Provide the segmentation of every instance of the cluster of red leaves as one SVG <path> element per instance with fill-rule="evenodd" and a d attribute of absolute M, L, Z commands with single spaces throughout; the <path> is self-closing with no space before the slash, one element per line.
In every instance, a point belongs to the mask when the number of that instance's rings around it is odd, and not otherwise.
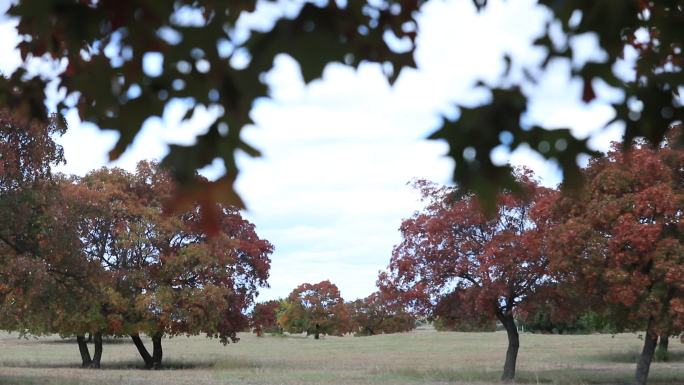
<path fill-rule="evenodd" d="M 277 322 L 277 315 L 281 307 L 281 301 L 277 300 L 271 300 L 266 302 L 258 303 L 255 305 L 251 315 L 250 325 L 254 332 L 259 336 L 263 336 L 263 332 L 274 332 L 279 331 L 279 326 Z"/>
<path fill-rule="evenodd" d="M 99 169 L 82 178 L 66 181 L 62 187 L 72 209 L 79 214 L 79 234 L 86 259 L 101 266 L 103 272 L 93 279 L 107 284 L 100 288 L 105 295 L 100 304 L 104 317 L 108 320 L 106 334 L 163 333 L 171 335 L 204 333 L 219 338 L 225 343 L 248 325 L 248 320 L 244 313 L 252 305 L 260 287 L 267 286 L 272 244 L 258 237 L 252 224 L 244 219 L 236 209 L 217 205 L 219 231 L 211 236 L 204 232 L 197 205 L 191 210 L 173 215 L 164 211 L 164 204 L 176 190 L 172 177 L 153 163 L 141 162 L 135 174 L 118 169 Z"/>
<path fill-rule="evenodd" d="M 0 219 L 0 322 L 2 328 L 36 334 L 53 333 L 68 335 L 96 332 L 106 335 L 149 334 L 205 334 L 219 338 L 225 343 L 249 324 L 244 312 L 252 305 L 260 287 L 266 287 L 273 245 L 257 236 L 254 225 L 242 218 L 238 209 L 215 204 L 217 229 L 210 237 L 201 221 L 201 209 L 198 203 L 181 212 L 170 214 L 163 209 L 178 188 L 170 175 L 153 163 L 141 162 L 134 174 L 116 168 L 96 170 L 81 178 L 68 178 L 52 175 L 51 166 L 63 160 L 61 148 L 54 142 L 53 135 L 63 132 L 63 124 L 56 120 L 47 126 L 17 121 L 3 112 L 0 116 L 0 203 L 3 215 Z"/>
<path fill-rule="evenodd" d="M 66 125 L 62 118 L 57 115 L 51 117 L 48 124 L 43 124 L 36 121 L 23 121 L 4 109 L 0 109 L 0 193 L 7 193 L 17 189 L 21 186 L 25 186 L 49 179 L 51 166 L 64 161 L 62 148 L 53 141 L 53 136 L 62 134 L 66 129 Z"/>
<path fill-rule="evenodd" d="M 388 271 L 382 273 L 378 283 L 386 295 L 400 299 L 421 314 L 453 321 L 483 322 L 492 315 L 510 312 L 518 305 L 524 305 L 516 311 L 523 315 L 539 304 L 554 308 L 554 316 L 567 316 L 578 307 L 591 308 L 613 317 L 612 321 L 622 328 L 649 328 L 660 334 L 679 334 L 684 328 L 684 250 L 681 240 L 684 227 L 684 151 L 674 145 L 679 141 L 675 129 L 658 149 L 638 142 L 626 153 L 618 143 L 606 156 L 594 159 L 583 172 L 586 182 L 580 190 L 563 194 L 537 186 L 528 172 L 518 173 L 517 178 L 527 189 L 527 195 L 502 194 L 498 199 L 497 214 L 492 217 L 482 215 L 477 201 L 473 196 L 450 187 L 439 187 L 424 181 L 414 183 L 426 202 L 424 209 L 402 223 L 401 230 L 403 241 L 395 247 Z"/>
<path fill-rule="evenodd" d="M 624 327 L 643 328 L 658 334 L 678 334 L 684 330 L 684 248 L 681 241 L 684 227 L 684 151 L 676 146 L 678 132 L 674 130 L 659 148 L 637 142 L 627 153 L 616 143 L 607 156 L 593 160 L 585 171 L 587 182 L 582 190 L 573 196 L 563 196 L 556 204 L 555 214 L 559 223 L 549 238 L 549 254 L 553 268 L 559 278 L 571 286 L 596 308 L 613 315 L 613 320 Z"/>
<path fill-rule="evenodd" d="M 34 121 L 24 121 L 5 111 L 0 111 L 0 223 L 0 309 L 0 326 L 4 329 L 37 334 L 57 332 L 67 334 L 82 326 L 90 316 L 92 299 L 97 296 L 83 284 L 84 277 L 99 272 L 99 267 L 84 261 L 80 252 L 80 245 L 75 226 L 77 222 L 68 206 L 56 180 L 51 173 L 52 166 L 63 161 L 62 148 L 54 142 L 54 136 L 63 133 L 65 125 L 59 118 L 53 117 L 48 125 L 39 124 Z"/>
<path fill-rule="evenodd" d="M 455 188 L 437 186 L 425 181 L 415 181 L 415 186 L 421 193 L 426 205 L 424 209 L 403 222 L 400 229 L 403 239 L 394 249 L 388 271 L 381 273 L 378 283 L 385 296 L 398 298 L 420 314 L 435 317 L 442 315 L 459 316 L 468 319 L 500 317 L 505 314 L 510 315 L 515 307 L 526 302 L 544 285 L 548 276 L 548 260 L 540 245 L 548 222 L 547 208 L 555 195 L 554 191 L 537 185 L 529 171 L 523 170 L 516 174 L 517 181 L 526 188 L 523 196 L 505 192 L 498 197 L 496 215 L 485 216 L 476 197 Z M 460 310 L 454 314 L 448 299 L 456 299 Z"/>
<path fill-rule="evenodd" d="M 340 335 L 350 332 L 352 327 L 350 315 L 337 286 L 329 281 L 325 280 L 315 284 L 304 283 L 293 290 L 284 302 L 284 307 L 278 316 L 278 322 L 287 332 L 298 333 L 306 332 L 310 334 L 314 333 Z"/>
<path fill-rule="evenodd" d="M 380 292 L 376 292 L 367 297 L 351 302 L 347 304 L 351 316 L 353 332 L 363 335 L 372 335 L 386 333 L 390 333 L 407 332 L 415 329 L 417 320 L 414 316 L 406 312 L 400 302 L 392 301 Z"/>

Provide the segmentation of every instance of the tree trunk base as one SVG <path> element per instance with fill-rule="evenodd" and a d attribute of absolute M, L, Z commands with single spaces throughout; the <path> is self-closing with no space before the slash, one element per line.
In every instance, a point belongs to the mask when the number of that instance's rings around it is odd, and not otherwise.
<path fill-rule="evenodd" d="M 94 346 L 94 352 L 92 361 L 90 365 L 91 368 L 99 369 L 100 367 L 103 347 L 102 334 L 98 332 L 94 336 L 93 340 Z"/>
<path fill-rule="evenodd" d="M 82 367 L 84 368 L 91 367 L 92 361 L 88 348 L 86 340 L 84 335 L 77 335 L 77 342 L 82 361 Z"/>
<path fill-rule="evenodd" d="M 651 331 L 647 331 L 644 341 L 643 349 L 638 361 L 635 376 L 635 385 L 646 385 L 649 373 L 651 363 L 653 358 L 657 343 L 658 336 Z M 651 326 L 649 321 L 649 328 Z"/>
<path fill-rule="evenodd" d="M 148 351 L 138 334 L 132 334 L 131 337 L 135 345 L 145 364 L 146 369 L 162 369 L 162 358 L 163 356 L 161 339 L 163 334 L 158 333 L 152 336 L 153 350 L 152 356 Z"/>
<path fill-rule="evenodd" d="M 153 353 L 152 357 L 153 363 L 153 368 L 157 370 L 162 368 L 162 359 L 163 355 L 161 339 L 163 334 L 159 333 L 152 337 L 153 347 Z"/>
<path fill-rule="evenodd" d="M 154 364 L 152 358 L 138 334 L 132 334 L 131 337 L 140 355 L 144 362 L 147 369 L 153 368 Z"/>
<path fill-rule="evenodd" d="M 508 347 L 506 353 L 506 357 L 503 372 L 501 378 L 501 382 L 513 382 L 515 379 L 516 365 L 519 346 L 519 334 L 512 314 L 499 314 L 497 316 L 506 330 L 508 339 Z"/>
<path fill-rule="evenodd" d="M 660 336 L 659 339 L 658 346 L 655 352 L 655 357 L 654 357 L 657 362 L 669 362 L 669 354 L 668 350 L 669 342 L 669 336 L 666 334 Z"/>

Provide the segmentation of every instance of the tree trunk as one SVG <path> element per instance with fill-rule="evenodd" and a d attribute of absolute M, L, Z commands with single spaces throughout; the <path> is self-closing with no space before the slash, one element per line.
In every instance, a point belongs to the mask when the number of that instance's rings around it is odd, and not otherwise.
<path fill-rule="evenodd" d="M 319 339 L 320 332 L 320 328 L 318 323 L 317 325 L 316 323 L 315 328 L 314 338 L 317 340 Z"/>
<path fill-rule="evenodd" d="M 96 332 L 93 339 L 94 343 L 94 353 L 92 361 L 90 367 L 95 368 L 100 368 L 100 365 L 102 353 L 102 336 L 101 332 Z"/>
<path fill-rule="evenodd" d="M 162 335 L 160 332 L 152 336 L 153 348 L 153 354 L 152 358 L 153 364 L 154 369 L 160 369 L 162 366 L 162 358 L 163 354 L 161 341 Z"/>
<path fill-rule="evenodd" d="M 660 349 L 666 352 L 668 351 L 669 341 L 669 337 L 666 333 L 665 335 L 661 335 L 659 341 L 659 349 Z"/>
<path fill-rule="evenodd" d="M 83 335 L 77 335 L 77 341 L 82 361 L 82 367 L 88 367 L 90 366 L 92 362 L 86 341 L 85 336 Z"/>
<path fill-rule="evenodd" d="M 656 333 L 648 330 L 644 339 L 644 345 L 639 359 L 637 365 L 635 376 L 635 381 L 636 385 L 646 385 L 650 367 L 656 347 L 658 337 Z M 650 321 L 649 323 L 649 328 L 650 330 Z"/>
<path fill-rule="evenodd" d="M 669 361 L 668 347 L 669 345 L 669 334 L 660 335 L 657 349 L 655 353 L 655 357 L 656 361 L 665 362 Z"/>
<path fill-rule="evenodd" d="M 152 357 L 147 350 L 138 334 L 132 334 L 131 337 L 138 351 L 145 363 L 145 367 L 150 370 L 154 365 Z"/>
<path fill-rule="evenodd" d="M 502 381 L 507 382 L 514 381 L 515 378 L 516 364 L 519 347 L 519 334 L 512 314 L 497 314 L 497 316 L 502 323 L 507 333 L 508 341 L 508 345 L 504 367 L 501 379 Z"/>

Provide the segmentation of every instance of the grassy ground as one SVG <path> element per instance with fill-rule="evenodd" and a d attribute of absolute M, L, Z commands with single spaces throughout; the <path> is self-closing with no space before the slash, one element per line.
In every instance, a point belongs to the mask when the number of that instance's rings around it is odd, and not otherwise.
<path fill-rule="evenodd" d="M 503 361 L 506 343 L 505 333 L 461 333 L 420 330 L 413 333 L 364 337 L 326 337 L 319 340 L 297 336 L 257 338 L 249 334 L 241 334 L 241 342 L 223 347 L 218 341 L 201 337 L 164 339 L 165 370 L 151 371 L 140 369 L 141 361 L 129 340 L 105 342 L 102 370 L 79 369 L 80 357 L 75 342 L 57 338 L 19 339 L 14 335 L 0 334 L 0 384 L 234 384 L 444 384 L 497 383 Z M 568 336 L 522 334 L 518 364 L 518 382 L 534 384 L 623 384 L 631 380 L 637 355 L 642 342 L 636 334 Z M 667 363 L 656 363 L 651 367 L 651 384 L 684 384 L 684 346 L 674 339 L 670 345 L 672 360 Z"/>

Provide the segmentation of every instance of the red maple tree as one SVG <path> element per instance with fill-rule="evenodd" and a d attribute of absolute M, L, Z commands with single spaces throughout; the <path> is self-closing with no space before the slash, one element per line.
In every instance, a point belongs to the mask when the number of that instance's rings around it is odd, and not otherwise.
<path fill-rule="evenodd" d="M 353 324 L 354 330 L 358 335 L 373 335 L 387 333 L 407 332 L 416 328 L 417 321 L 415 316 L 405 311 L 401 303 L 393 301 L 381 292 L 375 292 L 365 298 L 347 303 Z"/>
<path fill-rule="evenodd" d="M 264 332 L 282 332 L 277 322 L 277 317 L 278 313 L 281 308 L 281 300 L 269 300 L 271 301 L 262 302 L 255 305 L 250 318 L 250 325 L 254 332 L 258 337 L 262 337 Z"/>
<path fill-rule="evenodd" d="M 315 284 L 304 283 L 293 290 L 284 302 L 283 310 L 278 314 L 278 322 L 287 332 L 314 334 L 314 339 L 319 339 L 320 334 L 342 335 L 351 331 L 351 319 L 347 308 L 337 286 L 329 281 L 325 280 Z"/>
<path fill-rule="evenodd" d="M 659 148 L 638 142 L 625 153 L 617 142 L 606 156 L 592 160 L 584 172 L 587 181 L 583 189 L 576 194 L 559 199 L 554 210 L 559 224 L 549 238 L 549 254 L 558 278 L 567 284 L 579 289 L 588 305 L 607 315 L 617 326 L 646 331 L 642 353 L 637 365 L 636 382 L 640 385 L 646 383 L 658 336 L 679 335 L 684 329 L 684 246 L 682 242 L 684 230 L 684 151 L 677 146 L 679 131 L 672 131 Z"/>
<path fill-rule="evenodd" d="M 69 208 L 69 197 L 62 194 L 60 187 L 61 177 L 52 174 L 52 167 L 64 161 L 62 148 L 55 141 L 55 137 L 63 133 L 66 128 L 65 122 L 58 116 L 54 115 L 46 125 L 17 118 L 3 109 L 0 113 L 0 218 L 0 329 L 35 335 L 59 333 L 63 335 L 73 335 L 97 321 L 96 317 L 91 317 L 91 304 L 97 301 L 98 291 L 88 278 L 99 271 L 99 266 L 85 263 L 80 252 L 80 243 L 75 226 L 77 222 Z M 88 359 L 83 361 L 84 366 L 91 366 L 92 362 Z"/>
<path fill-rule="evenodd" d="M 98 279 L 108 283 L 101 288 L 105 296 L 100 308 L 104 321 L 97 330 L 91 330 L 96 335 L 130 335 L 147 367 L 161 367 L 163 336 L 204 334 L 218 338 L 224 343 L 237 340 L 236 333 L 247 328 L 249 320 L 244 313 L 252 305 L 260 287 L 267 286 L 272 246 L 269 242 L 258 237 L 253 224 L 242 218 L 238 210 L 216 204 L 218 231 L 211 236 L 205 232 L 201 222 L 198 203 L 193 209 L 179 213 L 166 213 L 163 206 L 177 187 L 169 174 L 154 163 L 140 162 L 135 173 L 105 168 L 94 171 L 63 186 L 66 194 L 76 198 L 72 209 L 78 212 L 81 249 L 87 261 L 97 263 L 104 271 Z M 149 353 L 140 339 L 140 332 L 152 336 L 153 352 Z"/>
<path fill-rule="evenodd" d="M 548 278 L 548 260 L 542 250 L 542 242 L 548 221 L 546 210 L 555 197 L 555 191 L 538 185 L 530 171 L 520 170 L 516 173 L 516 179 L 525 188 L 522 194 L 505 193 L 498 195 L 495 216 L 483 214 L 477 198 L 472 194 L 453 187 L 442 187 L 423 180 L 415 182 L 415 186 L 421 193 L 426 205 L 422 210 L 403 222 L 400 228 L 403 240 L 394 249 L 388 270 L 380 274 L 378 283 L 384 293 L 399 298 L 419 314 L 435 317 L 449 307 L 457 308 L 455 315 L 469 320 L 476 319 L 490 320 L 495 317 L 503 324 L 508 336 L 508 346 L 502 380 L 513 380 L 519 344 L 518 332 L 514 320 L 514 309 L 528 303 Z"/>

